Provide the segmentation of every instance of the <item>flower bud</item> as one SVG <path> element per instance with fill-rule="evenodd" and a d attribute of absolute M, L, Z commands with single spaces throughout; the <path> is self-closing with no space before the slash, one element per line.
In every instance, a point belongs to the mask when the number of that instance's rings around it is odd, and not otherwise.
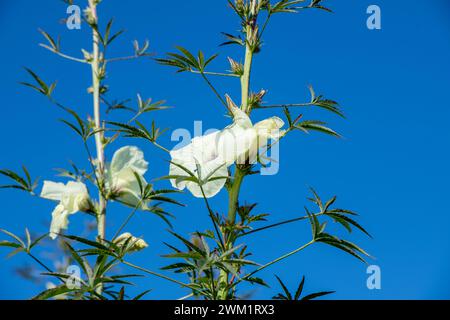
<path fill-rule="evenodd" d="M 126 245 L 129 252 L 139 251 L 144 249 L 148 247 L 148 245 L 143 239 L 135 237 L 131 234 L 131 233 L 127 232 L 120 235 L 113 241 L 117 246 L 122 247 Z"/>

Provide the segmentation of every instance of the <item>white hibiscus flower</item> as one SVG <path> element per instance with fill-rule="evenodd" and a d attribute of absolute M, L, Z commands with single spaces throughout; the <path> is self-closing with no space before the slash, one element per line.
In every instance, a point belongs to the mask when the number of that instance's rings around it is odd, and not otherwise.
<path fill-rule="evenodd" d="M 44 181 L 43 189 L 40 196 L 43 198 L 59 202 L 52 214 L 52 219 L 50 229 L 50 237 L 55 240 L 58 234 L 59 234 L 61 229 L 67 229 L 69 222 L 68 217 L 76 212 L 89 210 L 91 206 L 88 191 L 84 183 L 72 181 L 68 182 L 65 186 L 63 183 L 57 183 L 49 181 Z"/>
<path fill-rule="evenodd" d="M 186 187 L 196 197 L 203 197 L 202 189 L 197 182 L 184 180 L 184 178 L 189 178 L 189 174 L 179 166 L 181 166 L 196 174 L 200 179 L 207 180 L 202 186 L 205 197 L 209 198 L 215 196 L 225 185 L 228 174 L 228 167 L 235 163 L 242 164 L 248 161 L 251 163 L 255 163 L 259 148 L 266 146 L 269 139 L 278 139 L 284 132 L 279 130 L 284 126 L 284 122 L 278 117 L 273 117 L 259 122 L 253 125 L 248 115 L 236 106 L 232 105 L 230 107 L 234 119 L 232 124 L 221 131 L 219 131 L 192 139 L 191 143 L 179 149 L 170 151 L 172 161 L 169 175 L 181 177 L 180 178 L 171 180 L 172 186 L 182 191 Z"/>
<path fill-rule="evenodd" d="M 143 176 L 147 171 L 149 162 L 145 161 L 143 152 L 139 148 L 132 146 L 126 146 L 116 151 L 114 154 L 111 162 L 107 168 L 106 173 L 106 181 L 107 189 L 121 201 L 130 206 L 137 206 L 141 201 L 141 187 L 139 181 L 144 189 L 147 185 L 147 183 Z"/>

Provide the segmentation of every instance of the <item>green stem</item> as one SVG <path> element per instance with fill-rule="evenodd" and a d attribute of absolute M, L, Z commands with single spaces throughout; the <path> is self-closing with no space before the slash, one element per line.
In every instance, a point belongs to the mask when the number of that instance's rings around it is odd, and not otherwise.
<path fill-rule="evenodd" d="M 193 290 L 200 294 L 205 294 L 202 291 L 194 288 L 189 285 L 175 279 L 173 279 L 162 274 L 155 272 L 152 271 L 142 267 L 140 267 L 131 263 L 126 261 L 122 261 L 122 263 L 128 266 L 141 271 L 169 281 L 180 285 L 180 286 L 188 288 Z"/>
<path fill-rule="evenodd" d="M 94 114 L 95 130 L 101 130 L 100 107 L 100 80 L 99 76 L 100 70 L 100 47 L 99 49 L 100 38 L 96 28 L 92 28 L 93 32 L 93 59 L 91 63 L 93 90 L 93 104 Z M 97 216 L 97 227 L 98 239 L 101 243 L 105 239 L 106 211 L 106 199 L 101 191 L 99 193 L 99 206 Z M 95 134 L 98 168 L 100 181 L 102 184 L 105 163 L 104 154 L 103 137 L 103 133 L 100 131 Z M 97 8 L 97 4 L 95 0 L 89 0 L 89 6 L 94 20 L 94 24 L 98 24 Z M 102 189 L 102 186 L 98 186 L 100 190 Z"/>
<path fill-rule="evenodd" d="M 225 73 L 215 72 L 199 71 L 195 70 L 191 70 L 189 71 L 195 74 L 200 74 L 216 76 L 231 77 L 238 77 L 240 76 L 232 73 Z"/>
<path fill-rule="evenodd" d="M 249 41 L 250 41 L 249 37 L 251 32 L 251 26 L 247 26 L 247 36 L 246 45 L 245 58 L 243 74 L 241 78 L 241 109 L 246 112 L 250 114 L 249 104 L 248 106 L 250 87 L 250 80 L 253 58 L 253 50 L 250 45 Z"/>
<path fill-rule="evenodd" d="M 244 232 L 239 235 L 240 237 L 243 236 L 249 235 L 257 232 L 269 229 L 283 225 L 291 223 L 309 219 L 311 217 L 309 216 L 303 216 L 301 217 L 295 218 L 283 221 L 269 225 L 259 228 L 251 230 L 247 232 Z M 319 214 L 314 214 L 311 216 L 315 216 L 317 217 L 322 215 L 325 213 L 317 213 Z"/>
<path fill-rule="evenodd" d="M 272 265 L 285 259 L 305 249 L 314 243 L 315 243 L 315 240 L 311 240 L 311 241 L 304 245 L 290 252 L 271 261 L 261 266 L 255 270 L 241 278 L 232 285 L 233 287 L 237 285 L 239 283 L 249 278 L 255 274 L 263 270 Z"/>
<path fill-rule="evenodd" d="M 253 57 L 253 50 L 250 44 L 251 39 L 250 38 L 253 31 L 251 25 L 248 25 L 246 29 L 246 43 L 245 58 L 243 74 L 241 78 L 241 109 L 245 112 L 249 114 L 251 110 L 249 105 L 250 79 Z M 234 226 L 236 221 L 236 214 L 238 207 L 238 202 L 240 190 L 245 174 L 236 164 L 236 169 L 232 183 L 229 192 L 229 199 L 227 223 Z M 218 278 L 219 288 L 217 298 L 220 300 L 227 300 L 229 291 L 228 280 L 229 276 L 228 272 L 221 270 Z M 226 238 L 226 249 L 232 248 L 234 245 L 234 237 L 231 237 L 231 242 Z"/>
<path fill-rule="evenodd" d="M 135 214 L 140 206 L 141 205 L 141 201 L 140 200 L 137 206 L 135 206 L 135 207 L 132 211 L 127 217 L 116 232 L 113 238 L 113 241 L 118 237 L 121 232 L 129 222 Z"/>
<path fill-rule="evenodd" d="M 202 72 L 200 73 L 202 77 L 211 89 L 216 96 L 224 106 L 228 109 L 228 106 L 226 102 L 214 86 L 208 78 L 204 72 Z"/>
<path fill-rule="evenodd" d="M 233 225 L 235 224 L 236 217 L 236 213 L 238 208 L 238 199 L 240 191 L 241 186 L 245 175 L 237 166 L 236 169 L 232 185 L 229 191 L 228 222 L 229 223 Z"/>

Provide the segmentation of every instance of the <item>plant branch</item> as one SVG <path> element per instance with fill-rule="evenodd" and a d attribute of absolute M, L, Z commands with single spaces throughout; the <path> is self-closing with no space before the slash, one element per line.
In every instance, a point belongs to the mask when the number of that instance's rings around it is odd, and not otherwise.
<path fill-rule="evenodd" d="M 196 74 L 200 74 L 216 76 L 231 77 L 235 77 L 239 78 L 240 76 L 235 74 L 229 73 L 227 73 L 211 72 L 192 70 L 190 70 L 190 72 Z"/>
<path fill-rule="evenodd" d="M 203 78 L 214 93 L 223 105 L 228 109 L 228 106 L 226 102 L 223 97 L 222 97 L 214 86 L 211 82 L 207 77 L 205 73 L 206 72 L 201 71 L 200 73 L 202 77 Z"/>
<path fill-rule="evenodd" d="M 122 263 L 128 266 L 141 271 L 152 275 L 169 281 L 190 289 L 200 294 L 205 294 L 202 291 L 194 288 L 189 285 L 177 280 L 164 275 L 156 272 L 154 272 L 145 268 L 138 266 L 126 261 L 122 261 Z"/>
<path fill-rule="evenodd" d="M 305 249 L 314 243 L 315 243 L 315 240 L 311 240 L 311 241 L 304 245 L 292 251 L 273 260 L 261 266 L 255 270 L 244 276 L 232 284 L 233 287 L 237 285 L 239 283 L 249 278 L 255 274 L 267 268 L 272 265 L 281 261 Z"/>
<path fill-rule="evenodd" d="M 306 216 L 302 216 L 302 217 L 295 218 L 283 221 L 269 225 L 259 228 L 251 230 L 247 232 L 240 234 L 240 236 L 244 236 L 248 235 L 261 231 L 269 229 L 283 225 L 291 223 L 309 219 L 311 217 Z M 324 214 L 325 213 L 320 213 L 316 214 L 311 215 L 317 217 L 318 217 Z"/>
<path fill-rule="evenodd" d="M 83 59 L 82 59 L 70 56 L 61 52 L 51 48 L 49 46 L 42 44 L 38 44 L 42 47 L 59 56 L 66 59 L 80 63 L 86 64 L 90 63 Z"/>

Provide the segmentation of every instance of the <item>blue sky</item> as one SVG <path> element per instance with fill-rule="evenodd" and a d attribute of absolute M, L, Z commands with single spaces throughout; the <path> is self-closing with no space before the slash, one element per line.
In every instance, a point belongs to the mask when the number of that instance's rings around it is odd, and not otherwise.
<path fill-rule="evenodd" d="M 340 140 L 318 134 L 293 134 L 281 143 L 280 173 L 268 177 L 254 176 L 247 179 L 242 192 L 242 200 L 258 203 L 258 211 L 270 213 L 273 222 L 302 215 L 309 186 L 313 186 L 324 198 L 337 194 L 339 206 L 352 209 L 362 214 L 360 220 L 375 237 L 369 239 L 358 233 L 348 236 L 377 258 L 370 263 L 380 265 L 382 273 L 382 290 L 369 291 L 366 286 L 366 266 L 347 255 L 322 245 L 316 245 L 272 268 L 262 274 L 274 288 L 254 290 L 254 298 L 270 298 L 278 289 L 273 273 L 279 275 L 291 287 L 295 287 L 302 275 L 307 275 L 307 291 L 336 290 L 333 299 L 450 299 L 449 210 L 447 206 L 450 156 L 448 122 L 450 111 L 447 93 L 450 86 L 450 6 L 447 0 L 418 1 L 353 0 L 349 1 L 327 1 L 336 13 L 312 12 L 276 17 L 268 28 L 262 53 L 256 57 L 252 89 L 268 89 L 267 103 L 303 102 L 309 99 L 307 85 L 312 84 L 316 91 L 340 102 L 347 116 L 345 121 L 318 111 L 305 113 L 305 117 L 325 119 L 345 137 Z M 90 39 L 86 25 L 79 31 L 69 31 L 60 20 L 66 17 L 62 1 L 44 0 L 38 4 L 23 0 L 1 0 L 0 5 L 0 54 L 1 68 L 0 167 L 18 170 L 24 163 L 33 175 L 46 179 L 55 179 L 54 168 L 67 167 L 70 159 L 83 168 L 88 165 L 80 143 L 72 133 L 57 120 L 64 115 L 42 97 L 17 83 L 28 79 L 22 67 L 30 67 L 48 81 L 59 80 L 55 98 L 75 108 L 83 117 L 90 113 L 90 97 L 86 92 L 90 79 L 89 68 L 54 56 L 37 45 L 42 40 L 37 28 L 42 28 L 53 35 L 61 34 L 63 50 L 74 55 L 80 55 L 80 48 L 89 49 Z M 132 54 L 131 40 L 150 40 L 152 52 L 162 55 L 180 44 L 193 51 L 200 49 L 207 54 L 222 53 L 211 66 L 211 70 L 226 70 L 228 55 L 239 61 L 243 57 L 237 47 L 218 48 L 223 39 L 219 32 L 236 33 L 238 22 L 224 1 L 105 1 L 99 9 L 101 18 L 115 17 L 115 26 L 127 30 L 110 51 L 111 57 Z M 161 127 L 193 129 L 193 121 L 202 120 L 205 128 L 221 128 L 228 123 L 219 104 L 200 78 L 190 74 L 175 74 L 173 69 L 157 65 L 149 59 L 112 64 L 109 68 L 110 97 L 120 99 L 134 98 L 136 93 L 159 100 L 163 99 L 176 108 L 142 118 L 149 125 L 154 118 Z M 53 204 L 15 191 L 0 192 L 2 207 L 0 227 L 20 234 L 26 226 L 38 234 L 47 231 Z M 309 227 L 304 223 L 297 223 L 248 238 L 256 261 L 265 262 L 297 247 L 309 239 Z M 161 241 L 177 242 L 170 238 L 163 223 L 153 216 L 139 213 L 129 226 L 130 233 L 144 236 L 151 247 L 133 257 L 133 261 L 155 270 L 166 262 L 159 256 L 167 252 Z M 28 298 L 43 288 L 19 278 L 14 271 L 15 266 L 33 263 L 23 256 L 6 259 L 7 251 L 2 249 L 0 261 L 0 298 Z M 211 227 L 203 203 L 186 193 L 178 199 L 187 204 L 187 208 L 173 208 L 175 229 L 182 234 Z M 137 141 L 123 140 L 108 151 L 108 156 L 121 145 L 132 144 L 142 147 L 150 164 L 149 179 L 168 174 L 167 155 L 147 144 Z M 156 278 L 144 278 L 133 292 L 154 288 L 148 299 L 176 298 L 185 294 L 184 290 Z M 366 28 L 366 7 L 377 3 L 382 9 L 382 31 L 371 31 Z M 112 204 L 108 220 L 108 229 L 114 231 L 128 212 Z M 238 81 L 214 79 L 221 92 L 238 97 Z M 71 234 L 80 230 L 88 218 L 80 214 L 71 218 Z M 211 202 L 217 212 L 225 210 L 226 193 L 222 192 Z M 277 110 L 253 112 L 254 121 L 274 115 Z M 169 148 L 175 145 L 169 135 L 160 142 Z M 124 121 L 126 114 L 118 112 L 110 118 Z M 157 182 L 160 188 L 168 187 L 167 182 Z"/>

